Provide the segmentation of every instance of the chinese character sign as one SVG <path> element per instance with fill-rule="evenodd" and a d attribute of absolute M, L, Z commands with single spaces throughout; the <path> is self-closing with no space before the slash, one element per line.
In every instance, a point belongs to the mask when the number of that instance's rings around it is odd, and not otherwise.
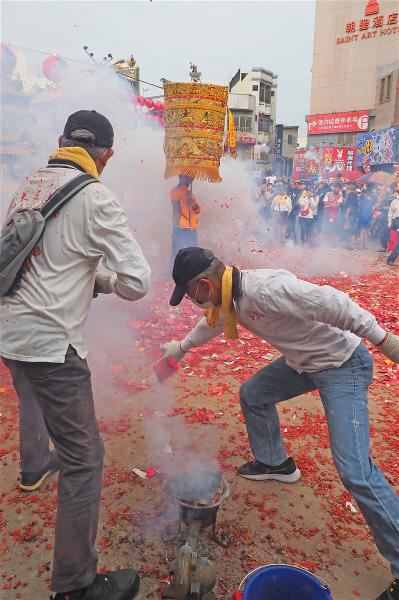
<path fill-rule="evenodd" d="M 322 147 L 323 154 L 322 157 L 322 166 L 325 171 L 342 170 L 354 170 L 355 166 L 356 147 L 339 147 L 335 146 L 329 147 Z"/>
<path fill-rule="evenodd" d="M 283 141 L 283 134 L 284 128 L 282 124 L 277 124 L 275 130 L 275 156 L 277 157 L 281 157 L 282 155 Z"/>
<path fill-rule="evenodd" d="M 365 170 L 372 165 L 387 164 L 391 164 L 399 161 L 399 128 L 393 127 L 387 129 L 356 136 L 356 164 L 357 168 L 361 167 Z"/>
<path fill-rule="evenodd" d="M 368 110 L 364 110 L 360 111 L 354 111 L 341 113 L 308 115 L 308 135 L 348 132 L 367 131 L 368 128 L 369 114 Z"/>

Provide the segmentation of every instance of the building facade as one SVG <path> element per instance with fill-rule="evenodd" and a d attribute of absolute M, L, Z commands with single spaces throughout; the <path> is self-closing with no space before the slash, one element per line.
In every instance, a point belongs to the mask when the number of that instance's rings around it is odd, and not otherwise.
<path fill-rule="evenodd" d="M 237 133 L 237 143 L 239 156 L 253 159 L 261 166 L 271 167 L 273 155 L 275 134 L 277 91 L 277 75 L 266 69 L 259 67 L 254 67 L 247 69 L 239 68 L 237 72 L 229 82 L 229 107 L 233 114 Z"/>
<path fill-rule="evenodd" d="M 292 176 L 295 155 L 298 145 L 298 138 L 299 126 L 283 125 L 283 138 L 282 136 L 281 155 L 283 160 L 284 174 L 287 176 Z"/>
<path fill-rule="evenodd" d="M 399 5 L 397 0 L 317 0 L 316 9 L 310 111 L 308 117 L 308 145 L 356 146 L 356 135 L 399 125 Z"/>
<path fill-rule="evenodd" d="M 251 94 L 229 94 L 228 103 L 229 108 L 233 114 L 236 133 L 237 146 L 237 150 L 239 158 L 250 160 L 254 159 L 254 147 L 256 143 L 255 117 L 256 115 L 256 98 Z"/>

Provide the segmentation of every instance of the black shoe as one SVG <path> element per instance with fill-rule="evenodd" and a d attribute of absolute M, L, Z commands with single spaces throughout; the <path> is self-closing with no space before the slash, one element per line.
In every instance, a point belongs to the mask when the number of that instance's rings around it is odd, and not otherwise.
<path fill-rule="evenodd" d="M 132 600 L 138 593 L 140 581 L 137 572 L 133 569 L 124 569 L 102 574 L 97 574 L 93 583 L 85 589 L 69 592 L 57 593 L 54 597 L 50 595 L 50 600 Z"/>
<path fill-rule="evenodd" d="M 21 480 L 19 486 L 22 490 L 27 491 L 33 491 L 38 489 L 42 485 L 46 478 L 52 474 L 60 469 L 60 463 L 57 454 L 55 450 L 50 452 L 50 456 L 49 463 L 45 470 L 39 472 L 35 472 L 31 473 L 21 472 Z"/>
<path fill-rule="evenodd" d="M 254 480 L 275 480 L 287 483 L 294 483 L 300 478 L 301 474 L 295 463 L 294 458 L 290 457 L 279 466 L 269 466 L 256 460 L 247 463 L 241 466 L 238 470 L 238 474 L 247 479 Z"/>
<path fill-rule="evenodd" d="M 399 600 L 399 577 L 392 582 L 392 584 L 375 600 Z"/>

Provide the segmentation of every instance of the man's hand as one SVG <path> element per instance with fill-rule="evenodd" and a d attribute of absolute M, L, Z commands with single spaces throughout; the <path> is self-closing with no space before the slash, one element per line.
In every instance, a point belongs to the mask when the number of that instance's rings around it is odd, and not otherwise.
<path fill-rule="evenodd" d="M 396 363 L 399 364 L 399 336 L 388 333 L 385 338 L 383 342 L 377 345 L 378 348 L 387 358 Z"/>
<path fill-rule="evenodd" d="M 110 281 L 112 276 L 112 272 L 102 271 L 97 271 L 95 277 L 95 281 L 93 293 L 93 297 L 97 297 L 99 293 L 104 294 L 109 294 L 113 291 L 111 287 Z"/>
<path fill-rule="evenodd" d="M 186 353 L 181 349 L 181 345 L 179 341 L 173 340 L 161 346 L 164 353 L 163 358 L 167 358 L 172 357 L 175 362 L 179 362 L 183 358 Z"/>

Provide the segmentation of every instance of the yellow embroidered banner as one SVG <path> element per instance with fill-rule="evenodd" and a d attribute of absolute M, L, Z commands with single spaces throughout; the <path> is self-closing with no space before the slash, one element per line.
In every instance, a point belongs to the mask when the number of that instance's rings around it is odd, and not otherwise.
<path fill-rule="evenodd" d="M 237 147 L 235 126 L 234 121 L 234 117 L 230 109 L 228 109 L 227 117 L 228 123 L 227 132 L 224 145 L 224 154 L 229 155 L 235 159 L 237 158 Z"/>
<path fill-rule="evenodd" d="M 165 121 L 165 128 L 164 151 L 166 159 L 165 178 L 180 175 L 185 175 L 194 179 L 220 182 L 219 166 L 223 150 L 223 138 L 228 96 L 228 88 L 223 86 L 193 82 L 187 83 L 171 83 L 164 83 Z"/>

